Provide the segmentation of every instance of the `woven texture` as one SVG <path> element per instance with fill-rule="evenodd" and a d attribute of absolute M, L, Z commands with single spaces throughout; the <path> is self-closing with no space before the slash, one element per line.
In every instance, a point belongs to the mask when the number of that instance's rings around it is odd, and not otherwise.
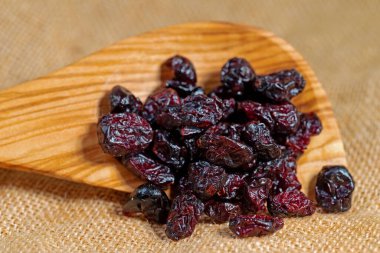
<path fill-rule="evenodd" d="M 165 237 L 164 228 L 138 219 L 120 216 L 120 202 L 125 195 L 118 192 L 86 186 L 26 173 L 0 170 L 0 252 L 311 252 L 380 252 L 380 192 L 378 184 L 380 180 L 380 64 L 379 1 L 218 1 L 77 1 L 2 1 L 0 16 L 0 58 L 2 65 L 0 69 L 0 87 L 7 87 L 46 74 L 106 45 L 134 34 L 175 23 L 204 20 L 221 20 L 255 25 L 272 31 L 292 44 L 308 61 L 324 86 L 332 103 L 343 137 L 350 169 L 355 179 L 357 187 L 354 194 L 353 207 L 348 213 L 331 215 L 317 213 L 311 217 L 286 219 L 284 228 L 274 235 L 260 238 L 234 239 L 226 226 L 207 223 L 200 224 L 191 238 L 175 243 Z"/>

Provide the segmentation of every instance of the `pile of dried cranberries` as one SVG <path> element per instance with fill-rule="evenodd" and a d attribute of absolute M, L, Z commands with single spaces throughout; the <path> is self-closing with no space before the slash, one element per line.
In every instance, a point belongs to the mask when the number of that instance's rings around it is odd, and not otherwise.
<path fill-rule="evenodd" d="M 217 223 L 228 222 L 231 231 L 240 237 L 265 235 L 281 229 L 284 224 L 283 217 L 306 216 L 313 214 L 316 208 L 313 202 L 300 191 L 301 187 L 296 174 L 296 162 L 306 149 L 311 137 L 322 132 L 321 122 L 315 113 L 302 113 L 290 102 L 291 98 L 301 93 L 305 86 L 305 79 L 295 69 L 285 70 L 267 75 L 257 75 L 249 63 L 243 58 L 232 58 L 221 68 L 221 84 L 207 95 L 201 87 L 196 86 L 197 78 L 194 66 L 186 57 L 174 56 L 166 61 L 162 67 L 163 87 L 149 96 L 144 104 L 129 91 L 121 86 L 114 87 L 110 93 L 111 113 L 101 118 L 98 124 L 99 143 L 104 151 L 116 157 L 127 168 L 149 182 L 138 187 L 128 198 L 124 206 L 124 213 L 130 216 L 140 212 L 150 221 L 166 224 L 166 235 L 174 241 L 190 236 L 204 213 Z M 347 169 L 342 166 L 325 166 L 318 177 L 316 188 L 317 203 L 327 212 L 341 212 L 350 209 L 354 182 Z M 171 186 L 172 201 L 163 190 Z"/>

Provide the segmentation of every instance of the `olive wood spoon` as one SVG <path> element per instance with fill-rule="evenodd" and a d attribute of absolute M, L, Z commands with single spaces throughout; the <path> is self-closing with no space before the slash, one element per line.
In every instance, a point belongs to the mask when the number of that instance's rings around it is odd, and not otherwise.
<path fill-rule="evenodd" d="M 121 84 L 143 100 L 160 85 L 160 64 L 175 54 L 180 54 L 189 58 L 195 65 L 198 76 L 199 84 L 209 90 L 218 85 L 221 66 L 231 57 L 244 57 L 250 62 L 258 74 L 264 74 L 284 69 L 295 68 L 303 74 L 307 82 L 305 90 L 293 100 L 301 112 L 316 112 L 322 121 L 323 131 L 319 136 L 313 137 L 308 149 L 298 162 L 298 176 L 307 193 L 311 194 L 315 176 L 324 164 L 346 164 L 345 154 L 339 130 L 326 94 L 309 65 L 287 42 L 264 30 L 249 26 L 215 22 L 203 22 L 176 25 L 156 30 L 132 37 L 105 48 L 75 63 L 40 78 L 0 91 L 0 168 L 32 172 L 81 183 L 124 191 L 131 191 L 143 182 L 121 165 L 112 157 L 104 153 L 98 143 L 96 127 L 99 116 L 108 112 L 108 94 L 113 86 Z"/>

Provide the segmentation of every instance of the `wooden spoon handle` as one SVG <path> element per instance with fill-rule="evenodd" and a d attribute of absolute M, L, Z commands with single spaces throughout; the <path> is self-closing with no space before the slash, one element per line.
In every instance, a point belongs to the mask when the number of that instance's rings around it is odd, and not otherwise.
<path fill-rule="evenodd" d="M 107 112 L 108 108 L 107 94 L 114 85 L 121 84 L 143 99 L 160 84 L 159 75 L 160 64 L 169 57 L 175 54 L 181 54 L 191 59 L 196 66 L 200 85 L 210 88 L 218 85 L 220 68 L 228 58 L 239 56 L 248 59 L 259 74 L 267 73 L 286 68 L 297 68 L 305 77 L 307 84 L 305 91 L 293 101 L 303 111 L 316 111 L 321 118 L 324 128 L 321 135 L 313 139 L 307 153 L 301 158 L 298 174 L 302 183 L 307 184 L 325 163 L 345 164 L 345 156 L 338 128 L 326 95 L 311 69 L 298 53 L 287 43 L 268 32 L 253 27 L 224 23 L 205 22 L 178 25 L 161 29 L 124 40 L 91 55 L 71 65 L 48 75 L 0 92 L 0 167 L 34 172 L 78 182 L 125 191 L 130 191 L 143 182 L 124 168 L 113 158 L 103 153 L 98 143 L 96 132 L 96 126 L 99 116 Z"/>

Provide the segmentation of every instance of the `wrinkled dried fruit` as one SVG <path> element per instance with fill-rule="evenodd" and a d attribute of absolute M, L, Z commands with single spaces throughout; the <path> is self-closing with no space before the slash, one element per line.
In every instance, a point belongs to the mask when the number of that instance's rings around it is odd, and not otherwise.
<path fill-rule="evenodd" d="M 176 241 L 190 236 L 193 232 L 202 212 L 203 214 L 204 207 L 203 203 L 192 194 L 181 194 L 174 198 L 168 217 L 166 227 L 166 235 L 171 239 Z"/>
<path fill-rule="evenodd" d="M 317 202 L 319 206 L 321 206 L 324 211 L 329 212 L 343 212 L 347 211 L 351 208 L 351 204 L 352 194 L 355 188 L 355 184 L 353 179 L 351 175 L 347 169 L 343 166 L 336 165 L 336 166 L 324 166 L 318 175 L 315 189 Z"/>
<path fill-rule="evenodd" d="M 293 97 L 301 93 L 305 86 L 305 81 L 301 74 L 297 70 L 293 69 L 289 69 L 267 75 L 262 76 L 258 76 L 254 85 L 254 90 L 266 98 L 275 102 L 280 102 L 289 101 Z"/>
<path fill-rule="evenodd" d="M 307 114 L 301 114 L 300 125 L 296 133 L 291 135 L 287 136 L 286 140 L 284 144 L 292 151 L 295 157 L 300 156 L 305 150 L 310 142 L 310 138 L 315 135 L 318 135 L 322 130 L 322 126 L 321 122 L 318 117 L 315 113 L 311 113 Z"/>
<path fill-rule="evenodd" d="M 170 202 L 165 192 L 158 187 L 151 183 L 146 183 L 136 188 L 128 197 L 125 204 L 123 206 L 123 211 L 125 215 L 132 215 L 136 213 L 142 213 L 147 220 L 163 224 L 166 222 L 170 207 Z"/>
<path fill-rule="evenodd" d="M 254 150 L 258 155 L 260 159 L 267 160 L 271 160 L 276 158 L 281 155 L 281 150 L 279 144 L 278 146 L 272 137 L 269 130 L 264 123 L 260 123 L 255 121 L 250 121 L 252 122 L 247 123 L 243 131 L 243 139 L 250 145 L 254 148 Z"/>
<path fill-rule="evenodd" d="M 171 109 L 169 108 L 177 107 L 181 105 L 181 100 L 177 93 L 174 89 L 167 88 L 165 89 L 161 89 L 156 92 L 148 97 L 144 105 L 142 114 L 144 118 L 150 122 L 151 124 L 155 123 L 157 115 L 158 115 L 162 112 Z"/>
<path fill-rule="evenodd" d="M 225 122 L 221 122 L 216 125 L 212 126 L 206 130 L 205 135 L 219 135 L 228 137 L 236 141 L 240 141 L 240 137 L 244 126 L 243 126 L 239 124 L 232 124 Z"/>
<path fill-rule="evenodd" d="M 244 144 L 233 140 L 227 137 L 218 135 L 203 135 L 198 139 L 197 144 L 198 148 L 204 151 L 203 155 L 208 161 L 217 165 L 224 166 L 231 168 L 237 168 L 245 165 L 253 161 L 255 157 L 251 148 Z"/>
<path fill-rule="evenodd" d="M 271 217 L 271 216 L 255 214 L 256 215 L 239 215 L 231 219 L 229 223 L 229 227 L 231 231 L 235 234 L 240 237 L 261 236 L 273 233 L 279 230 L 284 226 L 284 222 L 282 218 L 276 217 Z"/>
<path fill-rule="evenodd" d="M 224 183 L 222 188 L 218 191 L 217 195 L 220 199 L 227 200 L 239 199 L 241 196 L 241 191 L 243 187 L 245 184 L 245 178 L 248 177 L 248 174 L 228 174 L 226 182 Z"/>
<path fill-rule="evenodd" d="M 119 157 L 127 155 L 132 155 L 144 151 L 150 144 L 153 138 L 153 131 L 149 123 L 144 118 L 132 113 L 120 113 L 118 114 L 109 114 L 102 117 L 98 124 L 98 136 L 99 142 L 104 152 L 108 153 L 116 157 Z"/>
<path fill-rule="evenodd" d="M 190 138 L 192 139 L 186 139 L 184 140 L 184 144 L 186 148 L 187 152 L 187 160 L 190 161 L 195 161 L 198 157 L 198 150 L 196 142 L 197 140 L 194 138 Z"/>
<path fill-rule="evenodd" d="M 111 106 L 111 113 L 126 113 L 124 112 L 140 114 L 142 110 L 142 104 L 139 98 L 137 98 L 128 90 L 121 86 L 118 85 L 112 88 L 109 98 Z"/>
<path fill-rule="evenodd" d="M 190 164 L 188 172 L 188 176 L 191 183 L 192 183 L 194 192 L 200 197 L 205 199 L 209 198 L 213 196 L 220 190 L 227 179 L 227 175 L 223 168 L 209 163 L 205 161 L 201 161 Z"/>
<path fill-rule="evenodd" d="M 303 193 L 298 190 L 292 190 L 294 191 L 284 192 L 280 193 L 273 197 L 268 199 L 268 209 L 271 215 L 281 217 L 288 217 L 297 216 L 299 217 L 312 215 L 315 211 L 315 206 L 311 200 L 306 197 L 304 193 Z"/>
<path fill-rule="evenodd" d="M 242 58 L 233 58 L 228 60 L 222 68 L 221 73 L 221 81 L 224 86 L 225 87 L 231 90 L 234 96 L 242 96 L 246 90 L 249 90 L 254 83 L 256 78 L 256 75 L 250 64 L 246 60 Z"/>
<path fill-rule="evenodd" d="M 157 185 L 164 187 L 174 183 L 175 178 L 169 167 L 166 166 L 141 153 L 131 157 L 123 157 L 121 161 L 124 166 L 134 173 L 142 178 L 147 180 Z"/>
<path fill-rule="evenodd" d="M 268 178 L 262 178 L 258 179 L 253 179 L 250 183 L 245 185 L 243 192 L 244 200 L 244 205 L 247 210 L 257 213 L 264 213 L 268 210 L 267 209 L 266 205 L 272 185 L 272 181 Z"/>
<path fill-rule="evenodd" d="M 179 55 L 175 55 L 167 60 L 162 66 L 161 73 L 162 77 L 162 81 L 173 80 L 184 82 L 194 85 L 196 83 L 197 79 L 195 68 L 190 60 L 184 57 Z"/>
<path fill-rule="evenodd" d="M 156 130 L 154 134 L 153 145 L 152 150 L 155 155 L 163 162 L 173 168 L 178 169 L 182 168 L 184 166 L 185 162 L 186 148 L 179 145 L 171 135 L 170 132 L 163 130 Z"/>
<path fill-rule="evenodd" d="M 217 222 L 225 222 L 236 216 L 241 213 L 241 209 L 239 205 L 234 203 L 225 202 L 221 202 L 213 200 L 210 200 L 205 203 L 205 208 L 204 213 L 208 216 L 213 220 Z"/>
<path fill-rule="evenodd" d="M 195 84 L 184 82 L 173 80 L 168 80 L 166 83 L 166 87 L 168 88 L 172 88 L 177 91 L 178 95 L 183 98 L 184 98 L 192 94 L 194 93 L 192 92 L 199 92 L 199 90 L 195 91 L 196 88 L 200 88 L 198 87 L 196 87 Z"/>

